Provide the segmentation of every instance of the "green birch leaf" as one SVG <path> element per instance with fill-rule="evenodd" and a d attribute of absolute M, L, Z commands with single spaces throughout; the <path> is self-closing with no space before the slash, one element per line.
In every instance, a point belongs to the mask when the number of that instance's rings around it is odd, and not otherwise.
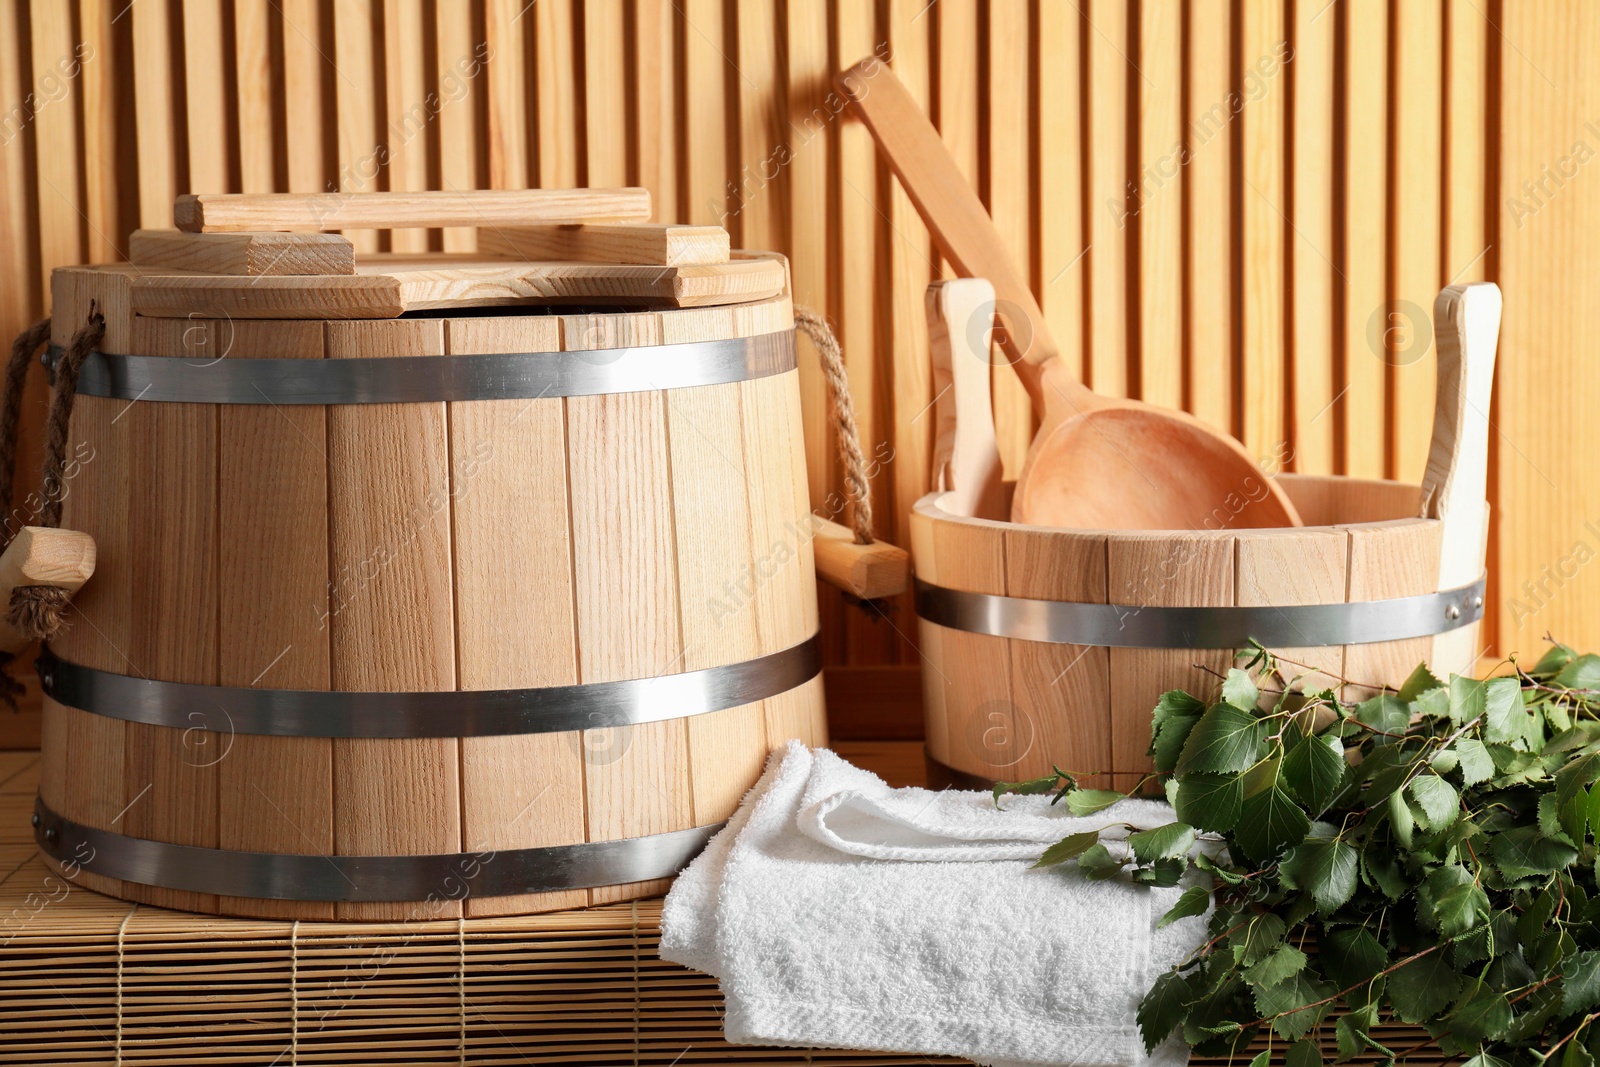
<path fill-rule="evenodd" d="M 1231 667 L 1222 685 L 1222 697 L 1225 703 L 1242 710 L 1251 711 L 1255 709 L 1260 697 L 1258 687 L 1246 671 Z"/>
<path fill-rule="evenodd" d="M 1430 874 L 1418 891 L 1420 917 L 1444 937 L 1455 937 L 1487 921 L 1489 906 L 1487 895 L 1466 869 L 1455 864 L 1439 868 Z"/>
<path fill-rule="evenodd" d="M 1320 1049 L 1316 1042 L 1308 1039 L 1302 1039 L 1290 1046 L 1285 1057 L 1285 1067 L 1322 1067 L 1323 1061 Z"/>
<path fill-rule="evenodd" d="M 1053 775 L 1020 782 L 995 782 L 992 793 L 994 803 L 998 806 L 1001 796 L 1008 794 L 1035 795 L 1050 792 L 1059 780 L 1057 775 Z"/>
<path fill-rule="evenodd" d="M 1288 929 L 1283 919 L 1271 912 L 1261 912 L 1250 919 L 1242 929 L 1234 934 L 1230 940 L 1236 963 L 1242 966 L 1249 966 L 1264 958 L 1282 943 Z"/>
<path fill-rule="evenodd" d="M 1402 792 L 1395 792 L 1388 796 L 1387 805 L 1391 828 L 1396 841 L 1403 847 L 1409 850 L 1413 846 L 1415 821 Z"/>
<path fill-rule="evenodd" d="M 1564 959 L 1561 966 L 1561 1015 L 1568 1015 L 1591 1011 L 1600 1001 L 1600 951 L 1580 951 Z"/>
<path fill-rule="evenodd" d="M 1179 785 L 1173 803 L 1176 815 L 1184 822 L 1201 829 L 1224 834 L 1234 829 L 1238 821 L 1243 801 L 1243 781 L 1241 775 L 1192 774 L 1176 780 Z"/>
<path fill-rule="evenodd" d="M 1483 716 L 1486 709 L 1486 695 L 1484 684 L 1471 678 L 1459 675 L 1452 675 L 1449 685 L 1449 715 L 1453 724 L 1458 726 Z M 1494 740 L 1507 741 L 1508 737 L 1495 737 Z M 1516 733 L 1520 736 L 1520 728 Z"/>
<path fill-rule="evenodd" d="M 1483 982 L 1474 980 L 1446 1019 L 1452 1038 L 1464 1045 L 1474 1045 L 1504 1036 L 1511 1026 L 1513 1013 L 1505 994 Z"/>
<path fill-rule="evenodd" d="M 1410 794 L 1417 802 L 1422 814 L 1424 826 L 1431 830 L 1438 830 L 1454 822 L 1460 813 L 1458 796 L 1454 788 L 1443 778 L 1434 774 L 1422 773 L 1412 780 L 1408 787 Z"/>
<path fill-rule="evenodd" d="M 1512 743 L 1518 740 L 1527 740 L 1526 721 L 1528 717 L 1523 703 L 1520 684 L 1516 678 L 1498 677 L 1476 684 L 1482 686 L 1484 691 L 1486 724 L 1485 740 Z"/>
<path fill-rule="evenodd" d="M 1254 986 L 1274 986 L 1303 970 L 1307 962 L 1307 958 L 1301 950 L 1289 944 L 1282 944 L 1268 956 L 1245 970 L 1243 974 L 1247 982 Z"/>
<path fill-rule="evenodd" d="M 1124 865 L 1124 861 L 1114 858 L 1103 844 L 1095 843 L 1078 856 L 1078 865 L 1085 875 L 1094 880 L 1102 880 L 1115 876 Z"/>
<path fill-rule="evenodd" d="M 1292 885 L 1313 894 L 1319 914 L 1329 914 L 1348 901 L 1356 888 L 1359 863 L 1359 855 L 1356 849 L 1343 841 L 1311 839 L 1296 846 L 1280 864 L 1280 871 Z"/>
<path fill-rule="evenodd" d="M 1495 769 L 1494 764 L 1482 742 L 1471 738 L 1462 738 L 1452 746 L 1458 755 L 1459 759 L 1458 767 L 1464 785 L 1470 786 L 1486 781 L 1493 776 Z"/>
<path fill-rule="evenodd" d="M 1593 689 L 1600 688 L 1600 655 L 1587 653 L 1573 659 L 1562 667 L 1552 680 L 1553 684 L 1562 687 L 1580 689 Z"/>
<path fill-rule="evenodd" d="M 1399 900 L 1410 892 L 1412 887 L 1411 881 L 1402 871 L 1399 858 L 1393 848 L 1369 848 L 1362 851 L 1362 869 L 1367 883 L 1383 892 L 1390 900 Z"/>
<path fill-rule="evenodd" d="M 1203 914 L 1210 905 L 1211 895 L 1209 890 L 1201 886 L 1191 886 L 1181 894 L 1178 901 L 1159 920 L 1157 927 L 1162 928 L 1179 919 Z"/>
<path fill-rule="evenodd" d="M 1177 773 L 1182 777 L 1197 773 L 1235 774 L 1245 771 L 1256 762 L 1264 727 L 1251 713 L 1227 703 L 1219 703 L 1208 710 L 1189 733 L 1177 766 Z"/>
<path fill-rule="evenodd" d="M 1188 735 L 1204 713 L 1205 704 L 1179 689 L 1163 694 L 1154 711 L 1152 727 L 1152 740 L 1149 753 L 1154 759 L 1155 769 L 1162 774 L 1170 773 L 1174 770 Z"/>
<path fill-rule="evenodd" d="M 1283 787 L 1280 780 L 1245 799 L 1233 837 L 1249 858 L 1261 862 L 1268 861 L 1281 851 L 1302 841 L 1310 827 L 1310 819 Z"/>
<path fill-rule="evenodd" d="M 1337 739 L 1318 735 L 1303 738 L 1290 749 L 1283 762 L 1283 773 L 1292 791 L 1313 814 L 1322 813 L 1337 794 L 1348 768 L 1344 758 L 1343 746 Z"/>
<path fill-rule="evenodd" d="M 1127 840 L 1138 862 L 1148 864 L 1160 859 L 1185 857 L 1194 844 L 1196 834 L 1193 827 L 1181 822 L 1173 822 L 1159 827 L 1130 834 Z"/>
<path fill-rule="evenodd" d="M 1046 849 L 1037 862 L 1032 865 L 1035 869 L 1056 865 L 1079 856 L 1098 842 L 1098 831 L 1087 831 L 1068 836 Z"/>
<path fill-rule="evenodd" d="M 1564 764 L 1555 775 L 1556 794 L 1563 802 L 1575 794 L 1600 776 L 1600 752 L 1591 752 L 1582 755 Z"/>
<path fill-rule="evenodd" d="M 1445 684 L 1432 674 L 1425 663 L 1419 663 L 1399 690 L 1399 698 L 1401 702 L 1409 704 L 1425 693 L 1442 687 Z"/>
<path fill-rule="evenodd" d="M 1358 704 L 1356 711 L 1357 719 L 1379 735 L 1374 739 L 1378 745 L 1392 744 L 1397 735 L 1403 734 L 1409 724 L 1410 713 L 1405 703 L 1392 694 L 1385 693 Z"/>
<path fill-rule="evenodd" d="M 1443 949 L 1435 949 L 1427 954 L 1393 971 L 1387 978 L 1388 993 L 1396 1014 L 1407 1023 L 1420 1023 L 1438 1014 L 1453 1001 L 1462 988 L 1462 978 L 1448 965 Z"/>
<path fill-rule="evenodd" d="M 1193 992 L 1187 979 L 1175 971 L 1167 971 L 1160 976 L 1141 1000 L 1136 1016 L 1147 1052 L 1152 1051 L 1168 1037 L 1184 1018 L 1188 1001 L 1193 999 Z"/>
<path fill-rule="evenodd" d="M 1312 978 L 1307 972 L 1303 971 L 1275 985 L 1255 988 L 1254 1002 L 1260 1015 L 1271 1020 L 1272 1029 L 1285 1040 L 1298 1040 L 1328 1013 L 1332 1002 L 1317 1004 L 1337 991 L 1330 983 Z"/>
<path fill-rule="evenodd" d="M 1545 837 L 1536 825 L 1512 828 L 1491 837 L 1490 848 L 1497 865 L 1506 876 L 1514 880 L 1531 875 L 1544 874 L 1565 867 L 1577 858 L 1577 851 L 1571 846 Z"/>
<path fill-rule="evenodd" d="M 1389 965 L 1388 953 L 1372 933 L 1362 927 L 1339 927 L 1325 935 L 1320 965 L 1342 989 L 1370 981 Z"/>
<path fill-rule="evenodd" d="M 1335 1028 L 1337 1047 L 1340 1061 L 1351 1059 L 1360 1054 L 1367 1046 L 1367 1038 L 1368 1026 L 1362 1013 L 1350 1013 L 1337 1018 Z"/>
<path fill-rule="evenodd" d="M 1569 647 L 1559 643 L 1553 643 L 1551 648 L 1546 651 L 1530 673 L 1536 676 L 1553 676 L 1570 663 L 1576 656 L 1575 651 Z"/>
<path fill-rule="evenodd" d="M 1125 794 L 1113 790 L 1079 789 L 1066 794 L 1065 801 L 1072 814 L 1079 816 L 1086 816 L 1100 811 L 1125 798 Z"/>

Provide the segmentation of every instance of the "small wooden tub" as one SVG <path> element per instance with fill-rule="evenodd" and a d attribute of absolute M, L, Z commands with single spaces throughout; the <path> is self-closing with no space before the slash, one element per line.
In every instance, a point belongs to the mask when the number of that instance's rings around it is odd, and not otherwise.
<path fill-rule="evenodd" d="M 1114 788 L 1131 789 L 1147 770 L 1152 708 L 1167 689 L 1211 692 L 1236 650 L 1257 635 L 1314 685 L 1342 677 L 1366 687 L 1399 686 L 1420 661 L 1428 661 L 1438 673 L 1471 668 L 1483 606 L 1483 579 L 1440 592 L 1441 520 L 1418 518 L 1420 488 L 1396 482 L 1284 474 L 1279 478 L 1306 524 L 1300 528 L 1155 532 L 1067 530 L 960 517 L 941 508 L 941 492 L 922 497 L 912 514 L 929 770 L 934 779 L 968 786 L 1043 776 L 1055 765 L 1072 772 L 1112 771 Z M 1347 605 L 1385 601 L 1365 610 Z"/>
<path fill-rule="evenodd" d="M 44 758 L 35 831 L 51 863 L 81 884 L 136 901 L 219 914 L 391 920 L 541 911 L 655 894 L 736 807 L 771 747 L 791 738 L 826 743 L 791 302 L 784 295 L 739 305 L 592 314 L 444 308 L 392 319 L 259 318 L 137 304 L 153 273 L 119 266 L 56 271 L 53 344 L 62 346 L 94 310 L 106 318 L 103 354 L 87 363 L 72 424 L 74 465 L 63 523 L 98 540 L 100 571 L 76 600 L 77 618 L 44 655 Z M 276 398 L 250 396 L 252 360 L 277 359 Z M 483 378 L 463 378 L 453 360 L 510 353 Z M 356 402 L 306 402 L 320 387 Z M 365 360 L 407 359 L 364 374 Z"/>

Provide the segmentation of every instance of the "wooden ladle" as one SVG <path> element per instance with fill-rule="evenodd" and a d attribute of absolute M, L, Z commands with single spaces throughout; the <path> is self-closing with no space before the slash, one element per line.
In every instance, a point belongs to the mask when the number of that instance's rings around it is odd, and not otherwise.
<path fill-rule="evenodd" d="M 1028 392 L 1041 421 L 1016 487 L 1011 518 L 1016 522 L 1093 529 L 1181 529 L 1301 526 L 1296 509 L 1275 482 L 1264 474 L 1239 442 L 1187 414 L 1131 400 L 1098 396 L 1080 382 L 1064 363 L 1029 287 L 1017 276 L 994 224 L 917 103 L 883 62 L 871 56 L 835 77 L 840 92 L 851 102 L 928 227 L 940 251 L 963 276 L 986 278 L 994 285 L 1003 350 Z"/>

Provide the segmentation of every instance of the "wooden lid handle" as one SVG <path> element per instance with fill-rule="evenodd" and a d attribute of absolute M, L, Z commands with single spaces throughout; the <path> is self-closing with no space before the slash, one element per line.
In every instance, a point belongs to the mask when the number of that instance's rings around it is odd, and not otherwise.
<path fill-rule="evenodd" d="M 1040 366 L 1056 356 L 1059 351 L 1030 288 L 1016 270 L 997 228 L 930 122 L 896 76 L 877 57 L 869 57 L 835 76 L 836 86 L 851 103 L 875 139 L 876 145 L 921 215 L 939 249 L 964 277 L 987 278 L 997 295 L 997 317 L 1007 355 L 1041 416 L 1044 410 Z"/>
<path fill-rule="evenodd" d="M 390 192 L 299 194 L 190 194 L 177 197 L 174 210 L 176 228 L 189 232 L 427 228 L 454 226 L 502 226 L 556 223 L 608 223 L 648 220 L 652 214 L 649 190 L 642 188 L 608 189 L 546 189 L 457 192 Z"/>

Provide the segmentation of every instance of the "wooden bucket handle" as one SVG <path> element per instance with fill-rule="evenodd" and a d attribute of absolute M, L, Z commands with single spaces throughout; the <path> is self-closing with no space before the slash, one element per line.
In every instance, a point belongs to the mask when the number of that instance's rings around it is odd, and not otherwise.
<path fill-rule="evenodd" d="M 994 330 L 995 288 L 984 278 L 935 280 L 927 289 L 926 297 L 936 414 L 935 441 L 932 462 L 932 489 L 946 492 L 940 506 L 956 515 L 1004 521 L 1008 516 L 1003 492 L 1002 467 L 994 426 L 990 391 L 991 345 Z"/>

